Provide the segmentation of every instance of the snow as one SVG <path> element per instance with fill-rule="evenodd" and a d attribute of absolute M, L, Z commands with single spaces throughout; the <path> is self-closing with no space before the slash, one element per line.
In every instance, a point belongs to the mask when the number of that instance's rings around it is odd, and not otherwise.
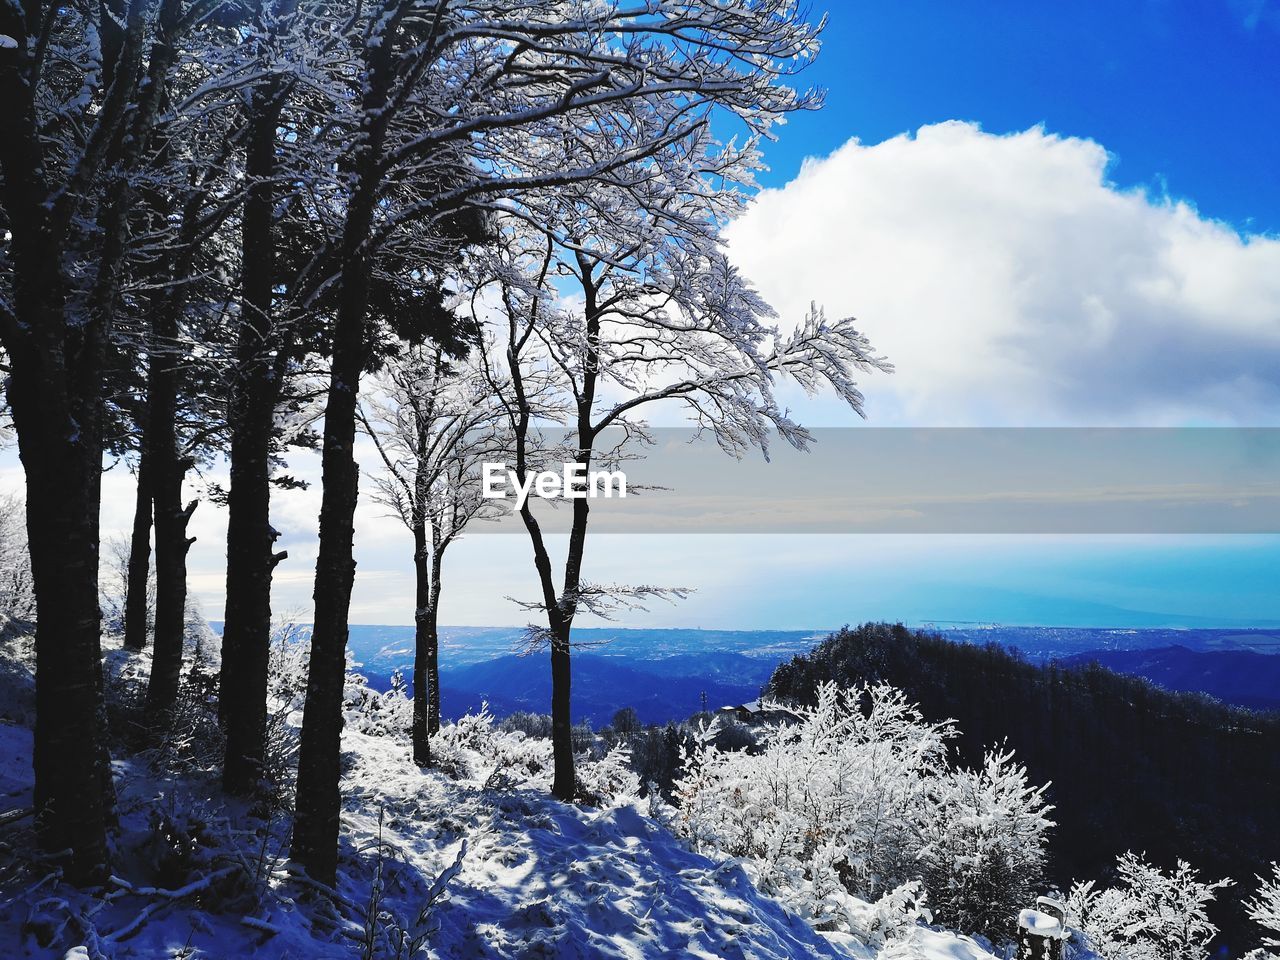
<path fill-rule="evenodd" d="M 31 730 L 10 722 L 0 720 L 0 797 L 5 809 L 12 808 L 20 798 L 29 801 L 32 774 L 30 769 L 33 738 Z"/>
<path fill-rule="evenodd" d="M 923 928 L 917 928 L 908 936 L 892 943 L 880 954 L 880 960 L 996 960 L 995 956 L 967 937 L 960 937 Z"/>
<path fill-rule="evenodd" d="M 0 49 L 17 49 L 19 45 L 15 38 L 4 34 L 0 34 Z"/>
<path fill-rule="evenodd" d="M 835 957 L 846 956 L 775 902 L 758 894 L 740 864 L 718 864 L 686 850 L 672 835 L 629 805 L 597 813 L 550 805 L 540 797 L 516 796 L 497 806 L 488 822 L 497 827 L 478 851 L 478 861 L 464 870 L 459 887 L 440 917 L 442 938 L 478 955 L 517 958 L 544 951 L 544 955 L 613 958 L 620 960 L 649 956 L 785 958 L 798 956 Z M 537 825 L 526 831 L 520 827 L 530 821 Z"/>
<path fill-rule="evenodd" d="M 541 776 L 515 788 L 494 783 L 495 767 L 481 756 L 470 756 L 473 776 L 460 782 L 418 772 L 405 749 L 389 738 L 350 733 L 344 743 L 358 758 L 350 778 L 368 790 L 363 803 L 348 804 L 344 826 L 360 836 L 376 833 L 376 812 L 370 801 L 424 814 L 396 820 L 393 842 L 403 856 L 417 862 L 425 873 L 438 872 L 457 853 L 457 845 L 433 825 L 446 821 L 471 840 L 462 870 L 436 918 L 440 930 L 432 942 L 432 956 L 514 958 L 535 956 L 616 958 L 622 960 L 651 956 L 740 957 L 749 960 L 795 957 L 846 957 L 852 954 L 828 942 L 776 901 L 759 894 L 737 862 L 718 863 L 694 852 L 645 813 L 642 801 L 632 800 L 604 809 L 580 808 L 551 800 Z"/>
<path fill-rule="evenodd" d="M 759 960 L 864 956 L 827 941 L 776 901 L 760 894 L 737 862 L 718 863 L 694 853 L 643 812 L 639 801 L 596 810 L 559 804 L 540 785 L 506 789 L 417 772 L 405 748 L 386 738 L 351 732 L 343 742 L 354 763 L 343 822 L 343 860 L 338 887 L 346 902 L 358 907 L 367 900 L 373 853 L 358 854 L 378 837 L 378 806 L 384 810 L 383 843 L 395 853 L 387 873 L 388 902 L 393 912 L 408 911 L 413 905 L 391 889 L 415 890 L 411 876 L 433 877 L 456 857 L 464 837 L 470 841 L 461 871 L 436 915 L 426 956 L 437 958 L 583 957 L 628 960 L 645 957 L 737 958 Z M 356 947 L 339 934 L 351 923 L 323 923 L 324 911 L 304 902 L 282 879 L 259 910 L 210 913 L 176 895 L 159 901 L 122 889 L 93 916 L 103 957 L 167 957 L 186 944 L 195 958 L 351 958 Z M 139 815 L 166 787 L 125 762 L 121 803 L 126 851 L 146 848 L 149 820 Z M 64 956 L 42 949 L 8 923 L 0 935 L 0 955 L 11 958 Z M 30 749 L 29 731 L 7 724 L 0 726 L 0 747 L 6 762 Z M 167 804 L 177 808 L 197 805 L 205 783 L 191 794 L 171 786 Z M 131 930 L 144 904 L 158 902 L 159 908 Z M 77 910 L 90 898 L 62 890 Z M 244 824 L 243 815 L 232 814 L 227 833 Z M 68 958 L 95 955 L 73 949 Z"/>
<path fill-rule="evenodd" d="M 424 772 L 413 763 L 405 731 L 412 706 L 400 693 L 376 694 L 353 678 L 348 685 L 338 889 L 326 897 L 292 874 L 286 861 L 289 820 L 284 812 L 257 813 L 220 793 L 215 767 L 185 760 L 179 776 L 160 754 L 140 753 L 115 759 L 120 821 L 112 880 L 106 891 L 77 891 L 59 884 L 38 861 L 0 892 L 0 957 L 106 960 L 171 957 L 252 960 L 344 960 L 361 956 L 372 891 L 379 890 L 374 957 L 396 956 L 390 945 L 397 927 L 426 938 L 422 950 L 409 955 L 437 960 L 551 958 L 629 960 L 651 957 L 853 960 L 995 960 L 973 940 L 911 924 L 872 947 L 847 932 L 820 932 L 780 901 L 759 891 L 752 863 L 700 855 L 664 825 L 672 809 L 639 799 L 616 751 L 582 768 L 583 781 L 605 798 L 598 808 L 562 804 L 549 796 L 550 744 L 500 729 L 487 714 L 446 725 L 433 740 L 440 768 Z M 0 722 L 0 788 L 6 809 L 29 805 L 31 732 L 19 723 Z M 129 656 L 112 640 L 107 651 L 108 672 L 115 677 L 144 673 L 147 659 Z M 198 839 L 179 869 L 161 873 L 174 848 L 160 838 L 175 832 Z M 3 838 L 17 848 L 30 843 L 29 817 Z M 874 913 L 877 907 L 856 901 L 850 908 Z"/>
<path fill-rule="evenodd" d="M 1059 919 L 1046 913 L 1030 909 L 1025 909 L 1020 912 L 1018 919 L 1019 927 L 1043 938 L 1065 939 L 1067 935 Z"/>

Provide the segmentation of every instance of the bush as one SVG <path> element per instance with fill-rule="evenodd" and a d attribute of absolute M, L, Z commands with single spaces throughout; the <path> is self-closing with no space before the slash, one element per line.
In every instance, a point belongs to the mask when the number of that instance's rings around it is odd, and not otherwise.
<path fill-rule="evenodd" d="M 705 726 L 684 778 L 676 784 L 677 827 L 699 850 L 751 860 L 762 890 L 783 897 L 815 925 L 852 931 L 859 906 L 850 896 L 873 902 L 914 881 L 923 881 L 938 920 L 970 931 L 1008 938 L 1014 914 L 1040 875 L 1049 821 L 1042 790 L 1028 786 L 1025 770 L 1007 753 L 991 754 L 981 771 L 955 770 L 947 764 L 946 745 L 955 732 L 951 724 L 929 724 L 901 692 L 884 685 L 841 690 L 828 683 L 819 687 L 816 706 L 799 709 L 801 722 L 763 732 L 757 753 L 720 748 L 715 727 Z"/>
<path fill-rule="evenodd" d="M 577 771 L 579 790 L 590 802 L 605 806 L 628 802 L 638 798 L 640 793 L 640 781 L 631 767 L 629 749 L 617 745 L 598 760 L 578 764 Z"/>
<path fill-rule="evenodd" d="M 682 772 L 686 738 L 674 724 L 669 723 L 664 727 L 650 727 L 631 738 L 631 763 L 647 794 L 650 785 L 655 786 L 659 795 L 668 800 L 672 799 L 674 784 Z"/>
<path fill-rule="evenodd" d="M 552 730 L 552 723 L 550 715 L 540 714 L 524 711 L 517 711 L 504 718 L 499 725 L 500 729 L 510 732 L 520 732 L 531 738 L 550 739 Z"/>
<path fill-rule="evenodd" d="M 982 770 L 959 769 L 934 782 L 926 816 L 920 823 L 920 857 L 931 906 L 936 914 L 956 930 L 994 933 L 1007 929 L 1020 910 L 1034 901 L 1042 876 L 1048 827 L 1043 787 L 1029 786 L 1026 769 L 1015 762 L 1012 751 L 989 752 Z"/>
<path fill-rule="evenodd" d="M 1116 863 L 1117 886 L 1099 890 L 1092 881 L 1074 885 L 1067 902 L 1068 922 L 1082 933 L 1086 946 L 1104 960 L 1183 960 L 1204 955 L 1218 929 L 1208 920 L 1206 909 L 1215 899 L 1217 891 L 1230 885 L 1230 881 L 1202 882 L 1189 864 L 1180 860 L 1172 871 L 1164 872 L 1133 853 L 1125 853 Z"/>
<path fill-rule="evenodd" d="M 1269 879 L 1258 878 L 1263 883 L 1255 898 L 1246 904 L 1251 919 L 1266 931 L 1263 941 L 1266 948 L 1278 948 L 1271 950 L 1259 950 L 1249 954 L 1249 960 L 1270 960 L 1280 954 L 1280 865 L 1272 863 L 1272 873 Z"/>

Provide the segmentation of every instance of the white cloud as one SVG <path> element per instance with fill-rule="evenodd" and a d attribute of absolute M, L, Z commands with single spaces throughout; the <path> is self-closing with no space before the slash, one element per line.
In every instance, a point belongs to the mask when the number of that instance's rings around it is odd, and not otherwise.
<path fill-rule="evenodd" d="M 1108 154 L 1094 141 L 1057 137 L 1039 129 L 999 137 L 968 123 L 948 122 L 870 146 L 852 140 L 830 156 L 807 161 L 796 181 L 765 193 L 729 232 L 731 255 L 785 317 L 799 317 L 813 299 L 834 315 L 856 315 L 876 346 L 899 367 L 896 375 L 865 379 L 873 424 L 1057 424 L 1280 423 L 1280 237 L 1242 236 L 1227 225 L 1204 219 L 1189 204 L 1118 189 L 1107 180 Z"/>

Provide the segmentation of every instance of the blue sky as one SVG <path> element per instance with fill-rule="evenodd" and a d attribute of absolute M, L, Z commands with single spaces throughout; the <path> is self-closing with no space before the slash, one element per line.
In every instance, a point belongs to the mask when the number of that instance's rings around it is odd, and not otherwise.
<path fill-rule="evenodd" d="M 1094 138 L 1114 154 L 1113 178 L 1122 185 L 1142 184 L 1193 200 L 1204 215 L 1268 233 L 1280 228 L 1280 4 L 1273 0 L 1082 0 L 1070 3 L 843 0 L 832 4 L 821 57 L 804 78 L 828 91 L 823 111 L 794 118 L 767 154 L 773 172 L 763 182 L 776 187 L 795 177 L 803 157 L 829 153 L 853 135 L 871 143 L 942 120 L 972 120 L 990 132 L 1009 133 L 1040 124 L 1058 134 Z"/>
<path fill-rule="evenodd" d="M 793 118 L 766 152 L 768 191 L 735 240 L 746 270 L 785 313 L 811 296 L 857 316 L 900 368 L 894 379 L 866 384 L 871 421 L 892 425 L 1089 424 L 1277 424 L 1280 287 L 1251 273 L 1245 261 L 1267 259 L 1267 271 L 1280 276 L 1275 238 L 1280 224 L 1280 4 L 1259 0 L 1041 3 L 851 2 L 832 5 L 822 56 L 804 78 L 828 90 L 824 110 Z M 1280 542 L 1275 538 L 905 538 L 892 547 L 871 537 L 809 548 L 833 561 L 808 564 L 789 593 L 772 590 L 744 604 L 765 620 L 789 606 L 829 615 L 844 604 L 848 618 L 975 619 L 1044 624 L 1192 625 L 1275 622 L 1280 616 Z M 1215 299 L 1131 297 L 1137 286 L 1214 290 Z M 1098 303 L 1105 320 L 1079 319 Z M 823 220 L 843 224 L 818 238 Z M 1044 212 L 1061 188 L 1061 209 Z M 1103 169 L 1090 177 L 1090 150 Z M 980 306 L 958 317 L 956 303 Z M 1009 292 L 1030 285 L 1034 297 Z"/>
<path fill-rule="evenodd" d="M 766 150 L 765 192 L 729 234 L 729 252 L 787 322 L 816 300 L 835 316 L 853 315 L 898 371 L 862 379 L 870 421 L 877 426 L 1212 425 L 1280 426 L 1280 7 L 1280 0 L 1184 0 L 1053 3 L 827 0 L 832 9 L 822 57 L 803 79 L 829 89 L 824 110 L 792 118 Z M 593 581 L 692 585 L 698 592 L 681 605 L 627 616 L 628 625 L 809 629 L 869 618 L 1074 625 L 1280 624 L 1280 537 L 690 536 L 600 536 L 587 545 L 587 577 Z M 505 598 L 536 596 L 527 540 L 496 535 L 465 538 L 447 560 L 443 623 L 484 625 L 521 623 L 527 616 Z M 357 512 L 357 576 L 352 622 L 410 623 L 413 604 L 409 537 L 365 498 Z M 309 620 L 319 486 L 318 458 L 300 452 L 289 472 L 313 480 L 312 490 L 277 493 L 271 517 L 291 558 L 276 571 L 275 608 Z M 222 611 L 225 514 L 207 503 L 193 519 L 192 592 L 213 619 Z M 104 531 L 118 536 L 128 529 L 133 498 L 130 476 L 116 468 L 104 480 Z M 847 409 L 789 392 L 798 419 L 814 427 L 851 424 Z M 0 452 L 0 488 L 20 487 L 20 467 L 12 450 Z M 365 476 L 377 466 L 365 450 Z"/>

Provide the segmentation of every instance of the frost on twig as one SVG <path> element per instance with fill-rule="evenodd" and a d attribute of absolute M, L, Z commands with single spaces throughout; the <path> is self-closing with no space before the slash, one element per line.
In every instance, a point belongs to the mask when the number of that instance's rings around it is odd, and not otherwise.
<path fill-rule="evenodd" d="M 636 585 L 582 583 L 573 593 L 562 595 L 558 602 L 560 615 L 586 613 L 607 621 L 615 620 L 621 612 L 647 611 L 647 601 L 658 600 L 674 603 L 691 595 L 695 590 L 686 586 L 666 587 L 645 584 Z M 516 648 L 517 655 L 525 656 L 546 648 L 553 642 L 554 634 L 551 628 L 537 624 L 528 624 Z M 508 600 L 526 611 L 546 611 L 546 605 L 536 602 L 524 601 L 508 596 Z M 569 644 L 573 648 L 590 648 L 605 645 L 606 641 L 574 641 Z"/>

